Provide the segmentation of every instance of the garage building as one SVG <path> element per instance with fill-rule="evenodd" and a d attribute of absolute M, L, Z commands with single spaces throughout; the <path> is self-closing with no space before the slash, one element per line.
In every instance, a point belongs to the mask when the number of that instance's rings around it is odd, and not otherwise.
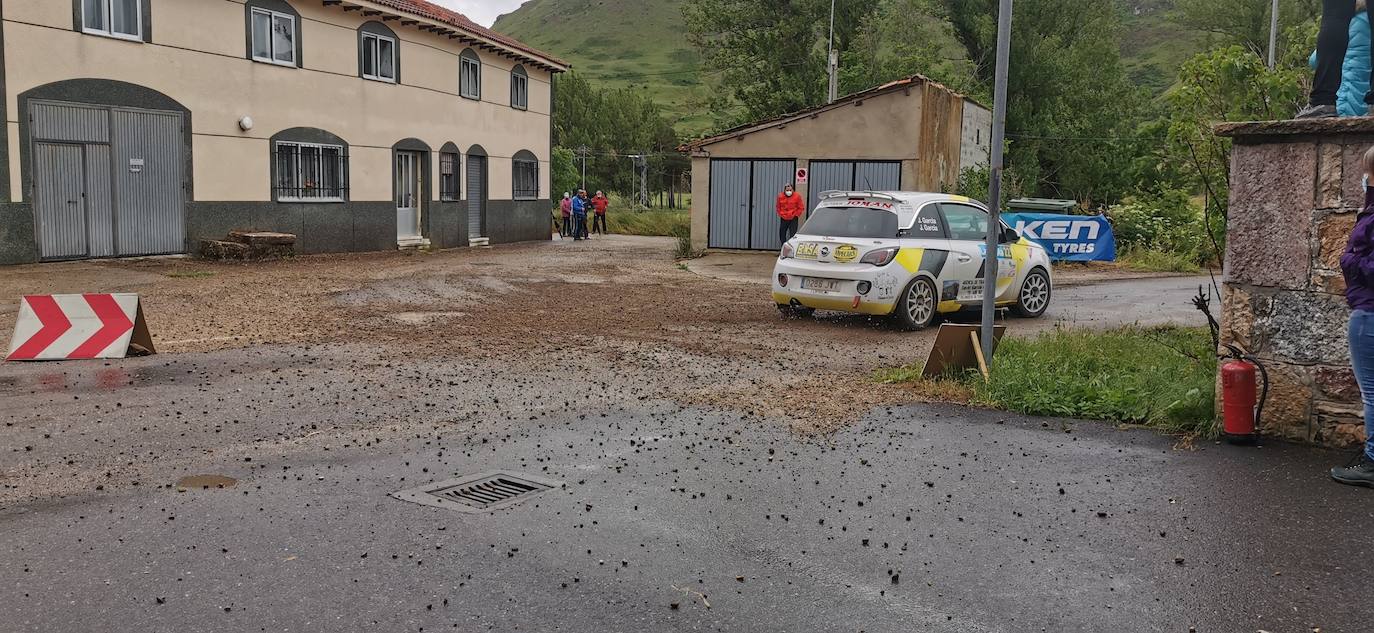
<path fill-rule="evenodd" d="M 953 186 L 961 170 L 989 164 L 991 111 L 975 101 L 925 77 L 917 75 L 841 98 L 833 103 L 742 126 L 681 146 L 692 158 L 691 238 L 694 249 L 778 250 L 775 198 L 786 184 L 795 183 L 799 194 L 807 197 L 808 209 L 814 208 L 821 192 L 833 190 L 900 190 L 943 191 Z M 797 182 L 803 169 L 807 182 Z"/>

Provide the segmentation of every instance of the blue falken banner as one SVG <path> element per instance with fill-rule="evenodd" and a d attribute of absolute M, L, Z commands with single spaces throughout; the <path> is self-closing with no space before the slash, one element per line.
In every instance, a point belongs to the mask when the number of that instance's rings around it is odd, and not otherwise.
<path fill-rule="evenodd" d="M 1108 220 L 1102 215 L 1092 216 L 1033 213 L 1005 213 L 1000 216 L 1010 226 L 1023 236 L 1042 245 L 1052 260 L 1061 261 L 1116 261 L 1116 249 L 1113 230 Z"/>

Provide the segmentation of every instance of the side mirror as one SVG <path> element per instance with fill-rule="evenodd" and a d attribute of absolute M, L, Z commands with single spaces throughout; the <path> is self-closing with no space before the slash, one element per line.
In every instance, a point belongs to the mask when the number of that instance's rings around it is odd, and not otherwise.
<path fill-rule="evenodd" d="M 1001 243 L 1007 244 L 1019 242 L 1020 236 L 1018 232 L 1014 228 L 1008 227 L 1003 227 L 1003 230 L 1000 242 Z"/>

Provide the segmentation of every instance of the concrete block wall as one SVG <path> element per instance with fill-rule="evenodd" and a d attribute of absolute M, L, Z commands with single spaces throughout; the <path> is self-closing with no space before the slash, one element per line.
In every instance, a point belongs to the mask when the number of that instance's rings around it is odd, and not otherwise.
<path fill-rule="evenodd" d="M 1224 124 L 1217 127 L 1217 134 L 1233 139 L 1225 261 L 1221 339 L 1249 351 L 1267 365 L 1271 386 L 1262 432 L 1294 441 L 1337 447 L 1352 446 L 1364 440 L 1361 402 L 1351 369 L 1346 334 L 1349 315 L 1338 261 L 1363 201 L 1361 155 L 1374 144 L 1374 120 L 1335 119 L 1320 121 L 1283 121 Z"/>

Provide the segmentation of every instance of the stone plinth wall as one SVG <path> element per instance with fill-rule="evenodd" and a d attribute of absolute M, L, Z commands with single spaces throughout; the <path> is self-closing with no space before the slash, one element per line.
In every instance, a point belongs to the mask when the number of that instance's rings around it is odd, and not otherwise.
<path fill-rule="evenodd" d="M 1346 332 L 1349 315 L 1339 261 L 1363 199 L 1361 159 L 1364 152 L 1374 144 L 1374 118 L 1236 123 L 1217 126 L 1217 134 L 1233 138 L 1224 278 L 1221 340 L 1243 348 L 1266 363 L 1272 384 L 1262 431 L 1267 435 L 1330 446 L 1350 446 L 1365 439 L 1359 393 L 1351 371 Z"/>

